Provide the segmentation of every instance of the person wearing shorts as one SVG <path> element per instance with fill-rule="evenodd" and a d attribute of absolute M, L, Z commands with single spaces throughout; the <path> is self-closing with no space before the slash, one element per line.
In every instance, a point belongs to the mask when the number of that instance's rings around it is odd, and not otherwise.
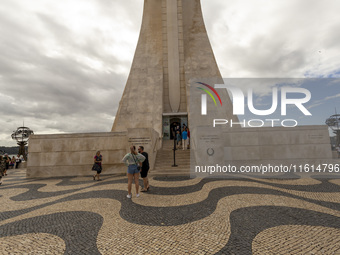
<path fill-rule="evenodd" d="M 133 180 L 135 181 L 136 195 L 136 197 L 139 197 L 139 172 L 140 174 L 139 166 L 145 159 L 145 157 L 139 153 L 136 152 L 136 150 L 135 146 L 131 146 L 130 149 L 130 153 L 127 153 L 122 160 L 128 168 L 127 170 L 128 182 L 128 193 L 127 198 L 131 198 L 132 196 L 131 190 L 132 188 L 132 184 Z"/>
<path fill-rule="evenodd" d="M 141 154 L 145 157 L 145 159 L 142 164 L 141 171 L 141 177 L 143 178 L 143 182 L 144 186 L 142 190 L 140 191 L 145 192 L 149 191 L 149 183 L 147 175 L 150 167 L 149 168 L 148 153 L 144 151 L 144 147 L 143 146 L 139 146 L 138 151 Z"/>

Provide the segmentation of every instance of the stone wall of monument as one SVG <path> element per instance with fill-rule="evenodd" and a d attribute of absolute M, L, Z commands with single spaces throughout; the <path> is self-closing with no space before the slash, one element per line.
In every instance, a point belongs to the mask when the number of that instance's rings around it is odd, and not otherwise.
<path fill-rule="evenodd" d="M 27 177 L 71 176 L 82 176 L 92 174 L 91 170 L 93 163 L 93 159 L 98 149 L 103 156 L 103 173 L 112 173 L 121 172 L 124 166 L 121 161 L 126 152 L 127 142 L 127 132 L 116 133 L 110 132 L 108 133 L 61 134 L 51 135 L 33 135 L 30 139 L 29 147 L 28 151 L 29 155 L 27 167 Z"/>
<path fill-rule="evenodd" d="M 177 24 L 178 33 L 173 39 L 178 41 L 178 55 L 171 55 L 171 59 L 172 58 L 179 63 L 180 102 L 179 112 L 187 112 L 186 84 L 185 79 L 184 64 L 184 53 L 183 30 L 183 17 L 182 0 L 177 0 Z M 169 59 L 168 48 L 168 37 L 167 8 L 167 0 L 162 0 L 162 25 L 163 47 L 163 71 L 164 75 L 163 84 L 163 113 L 171 113 L 172 111 L 170 104 L 169 94 L 169 74 L 168 63 Z"/>
<path fill-rule="evenodd" d="M 43 135 L 34 135 L 30 138 L 29 149 L 28 148 L 29 155 L 27 167 L 27 177 L 77 176 L 85 176 L 93 174 L 91 170 L 93 163 L 93 159 L 97 150 L 100 150 L 103 157 L 103 174 L 126 173 L 126 167 L 121 161 L 125 154 L 129 152 L 130 145 L 138 146 L 143 145 L 149 154 L 150 167 L 153 168 L 157 151 L 161 145 L 158 133 L 151 129 L 129 129 L 128 132 L 85 133 L 83 134 L 65 134 Z"/>
<path fill-rule="evenodd" d="M 140 34 L 131 69 L 119 106 L 112 129 L 113 132 L 118 132 L 127 131 L 128 128 L 154 128 L 160 135 L 162 132 L 163 94 L 163 59 L 162 17 L 162 5 L 160 0 L 149 0 L 144 2 L 144 8 L 143 19 Z M 116 85 L 112 84 L 113 88 Z"/>
<path fill-rule="evenodd" d="M 332 159 L 331 146 L 330 146 L 328 130 L 327 126 L 300 126 L 298 127 L 290 128 L 278 127 L 272 128 L 268 127 L 264 128 L 243 128 L 232 131 L 230 130 L 224 134 L 225 146 L 225 160 L 233 162 L 252 161 L 270 161 L 278 163 L 284 163 L 289 161 L 287 160 L 296 161 L 302 163 L 305 161 L 314 161 L 324 159 Z"/>
<path fill-rule="evenodd" d="M 332 153 L 329 138 L 328 129 L 325 124 L 324 126 L 300 126 L 292 128 L 277 127 L 249 128 L 227 129 L 214 129 L 210 127 L 199 127 L 191 131 L 192 157 L 192 164 L 203 165 L 231 165 L 239 167 L 242 166 L 252 166 L 264 164 L 281 165 L 298 164 L 296 165 L 307 164 L 319 164 L 332 162 Z"/>
<path fill-rule="evenodd" d="M 197 86 L 196 82 L 204 82 L 212 86 L 223 83 L 223 80 L 220 73 L 208 36 L 205 26 L 201 7 L 200 0 L 193 0 L 189 1 L 183 1 L 182 5 L 183 17 L 183 33 L 184 55 L 184 63 L 185 81 L 187 86 L 186 90 L 188 109 L 189 126 L 197 126 L 204 125 L 208 120 L 201 122 L 202 118 L 197 118 L 190 107 L 196 107 L 201 105 L 200 101 L 201 99 L 200 94 L 198 97 L 192 94 L 193 91 L 197 91 Z M 237 116 L 232 114 L 233 107 L 229 96 L 227 90 L 219 90 L 219 94 L 223 101 L 223 107 L 218 107 L 214 108 L 217 115 L 222 116 L 227 119 L 232 119 L 236 122 L 238 122 Z M 213 114 L 209 113 L 210 121 L 214 118 Z M 195 89 L 189 89 L 193 87 Z"/>

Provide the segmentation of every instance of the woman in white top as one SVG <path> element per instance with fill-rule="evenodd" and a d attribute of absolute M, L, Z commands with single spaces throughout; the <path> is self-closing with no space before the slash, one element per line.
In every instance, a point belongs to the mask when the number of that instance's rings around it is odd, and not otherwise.
<path fill-rule="evenodd" d="M 122 160 L 128 168 L 127 172 L 128 178 L 128 193 L 127 197 L 130 198 L 132 197 L 131 191 L 132 187 L 132 182 L 134 178 L 135 181 L 136 193 L 136 197 L 139 197 L 139 174 L 140 170 L 139 163 L 143 162 L 145 160 L 144 156 L 136 152 L 135 146 L 131 146 L 130 149 L 130 153 L 127 153 Z"/>

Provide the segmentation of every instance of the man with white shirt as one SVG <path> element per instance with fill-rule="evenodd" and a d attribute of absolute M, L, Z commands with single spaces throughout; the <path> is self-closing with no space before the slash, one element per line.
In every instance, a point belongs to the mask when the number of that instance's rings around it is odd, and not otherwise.
<path fill-rule="evenodd" d="M 22 160 L 21 159 L 19 154 L 18 154 L 15 160 L 16 162 L 15 168 L 17 169 L 19 166 Z"/>

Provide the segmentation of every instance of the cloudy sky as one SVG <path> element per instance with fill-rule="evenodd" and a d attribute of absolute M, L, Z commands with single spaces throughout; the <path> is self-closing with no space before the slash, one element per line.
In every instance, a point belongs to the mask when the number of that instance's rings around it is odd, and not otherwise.
<path fill-rule="evenodd" d="M 0 146 L 16 146 L 10 137 L 13 130 L 24 123 L 38 134 L 80 132 L 105 132 L 110 131 L 128 75 L 138 38 L 143 8 L 143 0 L 59 0 L 1 0 L 0 10 Z M 212 46 L 223 77 L 292 77 L 296 78 L 327 77 L 340 78 L 340 0 L 201 0 L 206 25 Z M 333 115 L 336 105 L 340 113 L 340 91 L 336 85 L 319 90 L 324 92 L 324 98 L 317 98 L 318 107 L 323 107 L 325 116 Z"/>

